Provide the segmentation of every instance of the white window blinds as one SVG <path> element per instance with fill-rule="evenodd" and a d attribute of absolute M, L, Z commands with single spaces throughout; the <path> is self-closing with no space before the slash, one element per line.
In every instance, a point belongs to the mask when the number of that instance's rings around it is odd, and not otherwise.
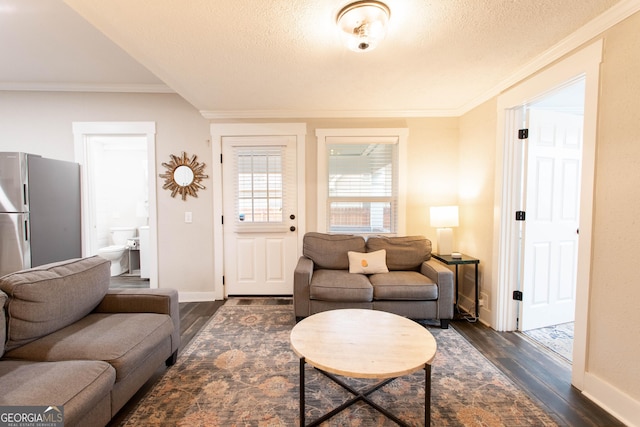
<path fill-rule="evenodd" d="M 327 229 L 332 232 L 375 233 L 392 233 L 396 232 L 398 191 L 398 143 L 382 143 L 359 138 L 356 142 L 349 143 L 339 142 L 328 136 L 326 147 L 328 173 L 327 206 Z"/>
<path fill-rule="evenodd" d="M 285 147 L 263 146 L 248 147 L 244 146 L 235 146 L 234 151 L 235 167 L 237 175 L 235 192 L 237 201 L 236 210 L 236 220 L 243 223 L 283 223 L 283 202 L 285 198 L 285 189 L 283 183 L 283 166 L 285 162 Z"/>

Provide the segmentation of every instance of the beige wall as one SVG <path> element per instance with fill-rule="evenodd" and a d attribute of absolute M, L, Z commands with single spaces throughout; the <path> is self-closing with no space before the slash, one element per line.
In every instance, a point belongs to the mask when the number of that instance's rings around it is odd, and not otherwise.
<path fill-rule="evenodd" d="M 156 123 L 156 165 L 158 174 L 165 172 L 160 162 L 169 161 L 169 154 L 178 154 L 182 151 L 198 155 L 200 161 L 210 164 L 209 123 L 189 104 L 176 94 L 119 94 L 40 92 L 0 92 L 0 151 L 22 151 L 57 159 L 74 161 L 74 151 L 72 121 L 152 121 Z M 163 179 L 157 178 L 158 259 L 160 287 L 174 287 L 183 292 L 202 292 L 211 291 L 212 285 L 212 191 L 200 191 L 198 199 L 190 198 L 186 201 L 171 198 L 169 192 L 162 189 Z M 193 211 L 193 224 L 184 224 L 184 211 Z"/>
<path fill-rule="evenodd" d="M 593 258 L 589 314 L 588 371 L 623 390 L 640 402 L 640 365 L 637 361 L 640 353 L 640 329 L 636 324 L 640 294 L 636 256 L 640 253 L 640 186 L 640 137 L 638 131 L 640 121 L 640 12 L 606 32 L 604 39 L 604 58 L 601 69 L 601 89 L 597 141 L 596 175 L 593 242 Z"/>
<path fill-rule="evenodd" d="M 479 270 L 480 293 L 485 296 L 485 306 L 480 309 L 480 317 L 489 323 L 495 310 L 496 300 L 491 291 L 493 279 L 492 271 L 494 204 L 497 115 L 497 103 L 494 99 L 479 106 L 460 118 L 459 178 L 460 184 L 458 189 L 460 206 L 459 251 L 480 259 Z M 470 280 L 461 280 L 461 288 L 462 298 L 473 298 L 475 290 Z M 464 301 L 470 307 L 471 299 Z"/>
<path fill-rule="evenodd" d="M 453 205 L 458 204 L 458 178 L 457 161 L 459 153 L 458 141 L 459 137 L 459 118 L 427 118 L 419 119 L 415 118 L 407 120 L 409 131 L 409 140 L 407 168 L 407 234 L 425 235 L 432 240 L 435 249 L 437 240 L 436 231 L 429 225 L 429 206 Z M 454 247 L 457 247 L 459 234 L 454 230 Z"/>

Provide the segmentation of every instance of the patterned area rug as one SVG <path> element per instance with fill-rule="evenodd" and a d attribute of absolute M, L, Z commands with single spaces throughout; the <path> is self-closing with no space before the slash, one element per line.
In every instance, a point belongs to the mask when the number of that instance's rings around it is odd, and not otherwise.
<path fill-rule="evenodd" d="M 526 331 L 523 333 L 540 344 L 571 362 L 572 358 L 574 331 L 574 322 L 570 322 L 553 326 Z"/>
<path fill-rule="evenodd" d="M 299 360 L 290 348 L 289 335 L 295 323 L 292 305 L 223 305 L 181 355 L 177 363 L 166 372 L 140 402 L 122 425 L 130 426 L 297 426 L 299 422 Z M 556 426 L 554 420 L 548 415 L 454 330 L 426 326 L 438 342 L 438 351 L 432 366 L 432 391 L 431 414 L 433 426 Z M 422 425 L 424 418 L 424 371 L 398 378 L 374 393 L 371 398 L 411 425 Z M 311 422 L 352 396 L 307 365 L 306 376 L 306 421 Z M 327 421 L 322 426 L 390 426 L 395 424 L 365 404 L 359 402 Z M 346 379 L 348 383 L 359 387 L 373 384 L 370 380 Z"/>

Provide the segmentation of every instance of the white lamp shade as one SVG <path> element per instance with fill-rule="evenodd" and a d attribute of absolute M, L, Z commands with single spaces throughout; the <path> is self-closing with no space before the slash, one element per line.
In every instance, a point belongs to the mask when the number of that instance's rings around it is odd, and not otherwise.
<path fill-rule="evenodd" d="M 430 225 L 435 228 L 443 228 L 456 227 L 459 225 L 458 212 L 458 206 L 441 206 L 437 207 L 430 207 Z"/>

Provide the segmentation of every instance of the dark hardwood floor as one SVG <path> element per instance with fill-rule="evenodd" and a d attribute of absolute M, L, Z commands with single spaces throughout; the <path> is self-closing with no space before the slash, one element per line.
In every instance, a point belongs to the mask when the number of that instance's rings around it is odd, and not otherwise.
<path fill-rule="evenodd" d="M 567 361 L 533 342 L 518 332 L 498 332 L 480 323 L 471 323 L 463 320 L 451 322 L 452 326 L 497 367 L 524 390 L 528 392 L 529 396 L 548 409 L 548 413 L 562 426 L 612 427 L 625 425 L 581 394 L 581 392 L 571 385 L 571 366 Z"/>
<path fill-rule="evenodd" d="M 571 385 L 571 369 L 569 364 L 542 347 L 535 344 L 520 334 L 512 332 L 500 333 L 479 323 L 471 323 L 464 320 L 452 321 L 451 326 L 459 332 L 488 359 L 518 385 L 529 393 L 530 397 L 544 406 L 560 426 L 612 427 L 624 425 L 585 397 Z M 182 341 L 179 353 L 183 351 L 201 328 L 225 301 L 216 302 L 180 303 L 181 336 Z M 114 418 L 108 426 L 119 426 L 136 404 L 160 377 L 165 370 L 163 366 L 141 389 Z"/>

